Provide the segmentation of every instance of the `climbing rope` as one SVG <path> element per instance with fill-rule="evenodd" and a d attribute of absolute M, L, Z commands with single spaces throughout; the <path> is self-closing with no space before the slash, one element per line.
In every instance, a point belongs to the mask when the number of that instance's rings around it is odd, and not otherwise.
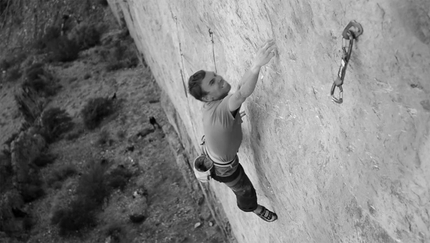
<path fill-rule="evenodd" d="M 337 77 L 333 83 L 330 94 L 331 94 L 332 100 L 336 103 L 341 104 L 343 101 L 343 90 L 342 86 L 344 81 L 347 66 L 351 56 L 353 44 L 354 39 L 357 39 L 363 32 L 363 28 L 359 23 L 355 21 L 351 21 L 345 28 L 342 33 L 343 38 L 342 41 L 342 58 Z M 337 98 L 334 93 L 337 86 L 339 90 L 339 97 Z M 356 30 L 351 29 L 355 28 Z"/>
<path fill-rule="evenodd" d="M 208 32 L 211 39 L 212 47 L 212 49 L 213 58 L 215 69 L 215 73 L 217 73 L 217 69 L 216 62 L 215 53 L 214 42 L 213 35 L 214 33 L 209 27 Z"/>

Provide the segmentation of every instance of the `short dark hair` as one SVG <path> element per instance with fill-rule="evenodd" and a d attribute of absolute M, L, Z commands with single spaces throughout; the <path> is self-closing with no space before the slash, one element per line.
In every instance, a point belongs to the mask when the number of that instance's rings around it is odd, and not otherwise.
<path fill-rule="evenodd" d="M 204 97 L 209 93 L 204 91 L 203 90 L 201 87 L 201 82 L 204 78 L 206 74 L 207 73 L 203 70 L 199 70 L 201 71 L 198 71 L 191 76 L 190 77 L 188 81 L 188 88 L 189 92 L 194 98 L 198 100 L 203 101 L 202 98 Z"/>

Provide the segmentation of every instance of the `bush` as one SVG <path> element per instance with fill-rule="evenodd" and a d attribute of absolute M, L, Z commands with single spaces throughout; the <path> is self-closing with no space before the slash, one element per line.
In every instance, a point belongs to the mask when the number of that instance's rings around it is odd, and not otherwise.
<path fill-rule="evenodd" d="M 84 128 L 81 126 L 74 126 L 75 128 L 71 131 L 65 135 L 65 139 L 70 140 L 74 140 L 81 136 L 84 131 Z"/>
<path fill-rule="evenodd" d="M 80 50 L 85 50 L 100 44 L 101 31 L 95 26 L 93 25 L 86 25 L 84 24 L 79 26 L 72 32 L 71 36 L 71 40 L 72 40 L 79 46 Z"/>
<path fill-rule="evenodd" d="M 98 3 L 103 6 L 106 7 L 108 6 L 108 1 L 106 0 L 98 0 Z"/>
<path fill-rule="evenodd" d="M 47 165 L 48 164 L 52 164 L 55 160 L 57 156 L 53 155 L 54 154 L 45 153 L 41 153 L 38 157 L 33 160 L 33 163 L 39 167 L 43 167 Z"/>
<path fill-rule="evenodd" d="M 80 48 L 77 42 L 76 41 L 68 39 L 67 37 L 62 36 L 56 41 L 48 42 L 47 44 L 47 48 L 49 52 L 50 60 L 50 61 L 59 62 L 68 62 L 73 61 L 77 59 L 79 54 Z"/>
<path fill-rule="evenodd" d="M 131 177 L 131 173 L 126 169 L 125 168 L 117 167 L 109 173 L 108 180 L 108 185 L 113 188 L 123 190 Z"/>
<path fill-rule="evenodd" d="M 125 41 L 124 43 L 120 42 L 116 43 L 114 48 L 107 66 L 106 65 L 106 70 L 109 71 L 113 71 L 125 68 L 131 68 L 136 67 L 139 63 L 139 61 L 135 48 L 131 48 L 133 45 L 133 43 L 129 41 Z"/>
<path fill-rule="evenodd" d="M 107 169 L 102 165 L 98 163 L 93 163 L 89 169 L 87 173 L 83 174 L 80 179 L 76 191 L 76 193 L 79 197 L 93 200 L 97 205 L 101 205 L 106 197 L 109 195 L 110 191 L 108 186 L 107 186 L 105 173 Z"/>
<path fill-rule="evenodd" d="M 11 161 L 11 157 L 10 153 L 8 153 L 0 152 L 0 195 L 2 194 L 10 183 L 6 183 L 11 181 L 13 175 L 13 171 Z"/>
<path fill-rule="evenodd" d="M 36 40 L 34 44 L 34 48 L 41 50 L 43 50 L 47 48 L 50 44 L 52 42 L 58 41 L 58 37 L 59 38 L 61 33 L 61 29 L 58 27 L 51 26 L 47 28 L 43 36 L 37 40 Z"/>
<path fill-rule="evenodd" d="M 97 143 L 98 144 L 102 146 L 106 145 L 110 145 L 114 142 L 113 141 L 110 137 L 110 135 L 107 129 L 102 129 L 99 134 L 98 136 Z"/>
<path fill-rule="evenodd" d="M 36 167 L 30 167 L 26 180 L 21 184 L 19 186 L 19 190 L 24 202 L 30 202 L 35 200 L 45 195 L 45 192 L 43 188 L 43 182 L 41 178 L 40 170 Z"/>
<path fill-rule="evenodd" d="M 99 97 L 100 98 L 94 98 L 89 100 L 82 110 L 81 112 L 85 126 L 89 129 L 93 129 L 96 128 L 105 117 L 113 113 L 113 104 L 112 99 Z"/>
<path fill-rule="evenodd" d="M 69 177 L 70 177 L 76 174 L 77 172 L 77 170 L 75 166 L 70 164 L 66 165 L 64 165 L 51 172 L 51 174 L 47 177 L 47 181 L 46 179 L 48 185 L 53 185 L 57 182 L 63 181 Z"/>
<path fill-rule="evenodd" d="M 116 243 L 125 242 L 129 242 L 127 238 L 127 234 L 125 229 L 120 222 L 114 222 L 110 224 L 104 229 L 105 235 L 107 237 L 111 237 L 111 242 Z"/>
<path fill-rule="evenodd" d="M 45 191 L 43 189 L 41 185 L 35 184 L 26 184 L 24 185 L 23 185 L 20 191 L 23 199 L 26 203 L 33 201 L 45 195 Z"/>
<path fill-rule="evenodd" d="M 51 223 L 59 226 L 60 230 L 60 235 L 65 236 L 78 233 L 78 231 L 86 227 L 94 226 L 96 224 L 96 220 L 94 212 L 94 206 L 92 200 L 86 200 L 82 198 L 78 198 L 77 200 L 73 201 L 69 207 L 64 209 L 60 209 L 56 211 L 51 219 Z"/>
<path fill-rule="evenodd" d="M 6 71 L 6 76 L 5 78 L 6 82 L 12 82 L 18 80 L 22 75 L 21 70 L 19 66 L 15 67 L 10 69 L 11 70 Z"/>
<path fill-rule="evenodd" d="M 56 94 L 60 86 L 56 83 L 56 79 L 52 74 L 45 70 L 42 63 L 36 63 L 29 67 L 26 71 L 26 75 L 25 82 L 22 84 L 23 88 L 29 88 L 35 90 L 36 92 L 44 94 L 46 96 L 52 96 Z"/>
<path fill-rule="evenodd" d="M 33 228 L 34 224 L 34 222 L 32 218 L 31 217 L 27 217 L 23 219 L 22 224 L 24 230 L 29 231 Z"/>
<path fill-rule="evenodd" d="M 51 143 L 58 139 L 62 134 L 70 130 L 73 126 L 72 118 L 69 115 L 65 110 L 58 108 L 51 108 L 42 113 L 41 120 L 41 134 L 45 139 L 47 143 Z"/>
<path fill-rule="evenodd" d="M 101 165 L 97 163 L 93 163 L 87 173 L 83 174 L 79 180 L 76 192 L 76 198 L 72 202 L 68 208 L 57 210 L 51 219 L 51 223 L 59 226 L 61 235 L 69 235 L 78 232 L 85 227 L 90 227 L 96 225 L 95 210 L 100 207 L 110 193 L 110 189 L 106 183 L 105 168 Z"/>
<path fill-rule="evenodd" d="M 20 64 L 27 58 L 27 53 L 26 53 L 22 51 L 21 52 L 14 54 L 7 54 L 5 55 L 10 55 L 6 58 L 1 60 L 0 63 L 0 75 L 1 77 L 1 72 L 5 71 L 5 78 L 4 76 L 5 81 L 15 81 L 19 79 L 22 75 Z"/>
<path fill-rule="evenodd" d="M 8 6 L 8 1 L 6 0 L 0 0 L 0 15 L 2 15 L 7 8 Z"/>

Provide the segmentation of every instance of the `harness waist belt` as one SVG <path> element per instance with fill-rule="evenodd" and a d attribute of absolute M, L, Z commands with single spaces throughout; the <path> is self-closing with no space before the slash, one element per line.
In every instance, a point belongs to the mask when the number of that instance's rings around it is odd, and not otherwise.
<path fill-rule="evenodd" d="M 223 167 L 231 167 L 233 163 L 237 160 L 237 154 L 233 160 L 226 162 L 220 161 L 216 159 L 213 158 L 215 157 L 211 155 L 209 151 L 205 146 L 204 148 L 205 152 L 207 155 L 213 162 L 216 166 Z"/>

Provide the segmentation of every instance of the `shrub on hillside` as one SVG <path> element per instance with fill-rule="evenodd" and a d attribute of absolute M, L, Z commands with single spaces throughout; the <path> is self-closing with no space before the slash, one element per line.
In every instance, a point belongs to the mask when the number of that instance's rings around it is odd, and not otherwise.
<path fill-rule="evenodd" d="M 65 236 L 78 233 L 82 228 L 88 227 L 95 226 L 96 222 L 95 214 L 94 209 L 94 203 L 91 199 L 87 200 L 83 198 L 79 198 L 71 202 L 69 207 L 55 211 L 51 219 L 51 223 L 58 226 L 60 230 L 60 235 Z"/>
<path fill-rule="evenodd" d="M 23 198 L 24 202 L 30 202 L 35 200 L 45 195 L 45 192 L 41 185 L 33 184 L 25 184 L 20 190 L 22 198 Z"/>
<path fill-rule="evenodd" d="M 129 242 L 127 238 L 127 234 L 126 230 L 121 222 L 112 222 L 104 229 L 105 235 L 106 237 L 110 237 L 112 243 Z"/>
<path fill-rule="evenodd" d="M 1 72 L 5 72 L 4 80 L 8 82 L 12 82 L 18 80 L 22 75 L 21 68 L 21 64 L 27 57 L 27 53 L 26 53 L 22 51 L 15 54 L 7 54 L 6 53 L 7 57 L 1 60 L 0 63 L 0 75 L 1 77 Z"/>
<path fill-rule="evenodd" d="M 43 188 L 43 183 L 39 169 L 36 167 L 30 167 L 26 181 L 19 185 L 19 190 L 24 202 L 30 202 L 35 200 L 45 195 L 45 192 Z"/>
<path fill-rule="evenodd" d="M 81 112 L 85 126 L 89 129 L 93 129 L 97 127 L 103 119 L 104 118 L 113 113 L 113 104 L 112 100 L 108 98 L 99 97 L 97 98 L 93 98 L 88 101 L 84 107 Z"/>
<path fill-rule="evenodd" d="M 101 205 L 106 197 L 109 195 L 110 191 L 107 185 L 106 176 L 105 177 L 106 168 L 99 163 L 93 163 L 90 167 L 87 173 L 83 174 L 80 178 L 76 191 L 77 196 L 82 198 L 94 200 L 96 205 Z"/>
<path fill-rule="evenodd" d="M 41 134 L 45 139 L 47 143 L 51 143 L 55 141 L 64 133 L 70 130 L 74 126 L 72 119 L 68 113 L 64 110 L 59 108 L 50 108 L 42 113 L 41 120 L 41 125 L 40 130 Z"/>
<path fill-rule="evenodd" d="M 103 146 L 111 146 L 114 142 L 114 141 L 111 137 L 108 130 L 106 129 L 102 129 L 98 135 L 97 144 Z"/>
<path fill-rule="evenodd" d="M 49 72 L 44 68 L 44 63 L 36 63 L 31 66 L 26 70 L 25 75 L 26 75 L 24 83 L 22 85 L 23 88 L 30 88 L 34 90 L 39 93 L 43 94 L 46 96 L 50 96 L 55 95 L 60 87 L 56 82 L 56 78 Z"/>
<path fill-rule="evenodd" d="M 6 151 L 2 151 L 1 153 L 0 151 L 0 195 L 3 194 L 12 178 L 13 174 L 13 171 L 11 161 L 11 154 Z"/>
<path fill-rule="evenodd" d="M 47 48 L 49 52 L 50 61 L 57 62 L 68 62 L 76 60 L 78 57 L 80 49 L 80 47 L 76 41 L 74 40 L 69 39 L 64 36 L 62 36 L 57 39 L 57 41 L 49 42 L 47 44 Z"/>
<path fill-rule="evenodd" d="M 35 49 L 44 50 L 49 46 L 49 43 L 57 41 L 60 36 L 61 30 L 59 27 L 49 26 L 51 27 L 48 27 L 43 35 L 35 41 L 33 46 Z"/>
<path fill-rule="evenodd" d="M 109 71 L 113 71 L 125 68 L 131 68 L 135 67 L 139 64 L 139 60 L 135 48 L 132 48 L 134 44 L 129 41 L 124 42 L 126 43 L 120 42 L 116 42 L 115 46 L 111 54 L 111 56 L 107 66 L 106 65 L 106 70 Z"/>
<path fill-rule="evenodd" d="M 41 153 L 40 155 L 33 160 L 33 163 L 39 167 L 43 167 L 49 164 L 52 164 L 55 160 L 57 156 L 54 155 L 49 153 Z"/>
<path fill-rule="evenodd" d="M 8 6 L 8 2 L 10 1 L 6 0 L 0 0 L 0 15 L 2 15 L 7 8 Z"/>
<path fill-rule="evenodd" d="M 0 194 L 0 233 L 0 242 L 10 242 L 8 241 L 1 241 L 1 237 L 3 233 L 9 234 L 18 231 L 19 229 L 17 226 L 15 218 L 13 214 L 13 208 L 22 208 L 24 204 L 21 196 L 17 190 L 12 189 Z"/>
<path fill-rule="evenodd" d="M 71 164 L 67 164 L 67 165 L 60 166 L 60 167 L 52 171 L 51 174 L 47 177 L 46 181 L 48 185 L 52 185 L 58 182 L 59 182 L 63 181 L 69 177 L 73 176 L 73 175 L 77 174 L 77 170 L 75 166 Z"/>
<path fill-rule="evenodd" d="M 85 227 L 94 226 L 96 222 L 96 218 L 95 211 L 99 208 L 110 193 L 110 189 L 106 182 L 106 176 L 105 174 L 106 170 L 104 166 L 98 163 L 93 163 L 87 173 L 83 174 L 79 180 L 76 192 L 75 200 L 71 203 L 69 207 L 55 211 L 51 220 L 52 224 L 58 225 L 60 229 L 60 235 L 66 235 L 76 233 Z"/>
<path fill-rule="evenodd" d="M 94 25 L 89 25 L 83 24 L 79 26 L 78 26 L 72 31 L 70 39 L 74 41 L 78 46 L 80 50 L 85 50 L 100 44 L 101 30 Z"/>
<path fill-rule="evenodd" d="M 117 167 L 109 173 L 109 176 L 107 176 L 107 182 L 108 184 L 111 188 L 123 190 L 127 184 L 132 175 L 130 171 L 129 172 L 126 168 L 118 167 Z"/>
<path fill-rule="evenodd" d="M 103 6 L 105 7 L 108 6 L 108 1 L 106 0 L 98 0 L 98 3 Z"/>
<path fill-rule="evenodd" d="M 19 79 L 22 75 L 21 68 L 18 66 L 11 68 L 7 71 L 6 72 L 5 81 L 8 82 L 13 82 Z"/>

